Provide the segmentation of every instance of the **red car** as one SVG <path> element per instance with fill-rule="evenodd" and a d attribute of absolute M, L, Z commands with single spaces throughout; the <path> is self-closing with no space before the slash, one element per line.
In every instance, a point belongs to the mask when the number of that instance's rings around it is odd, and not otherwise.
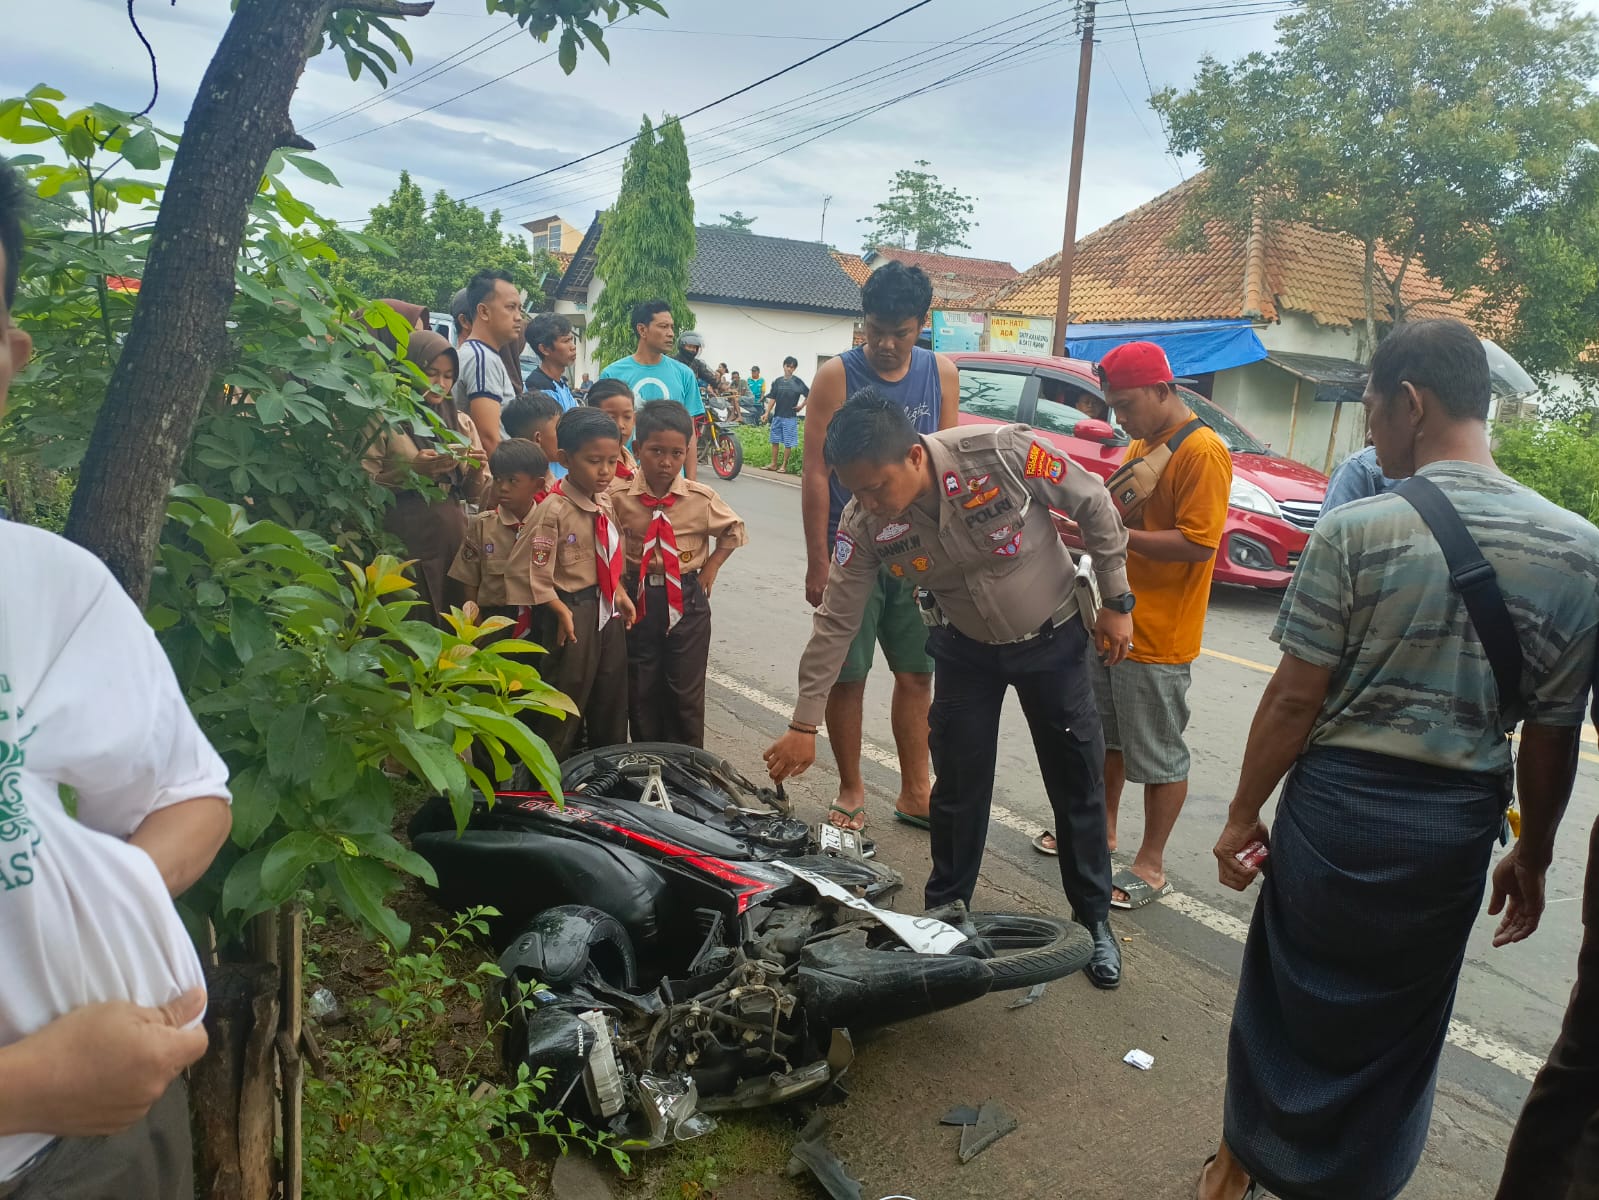
<path fill-rule="evenodd" d="M 1239 425 L 1232 416 L 1199 394 L 1181 387 L 1184 400 L 1222 439 L 1232 452 L 1234 475 L 1227 522 L 1215 561 L 1216 580 L 1266 588 L 1285 588 L 1320 512 L 1328 481 L 1320 472 L 1272 452 Z M 1078 464 L 1107 479 L 1123 461 L 1129 437 L 1107 421 L 1095 420 L 1075 407 L 1084 394 L 1103 400 L 1093 363 L 1068 358 L 980 353 L 952 353 L 961 375 L 960 424 L 1028 423 Z"/>

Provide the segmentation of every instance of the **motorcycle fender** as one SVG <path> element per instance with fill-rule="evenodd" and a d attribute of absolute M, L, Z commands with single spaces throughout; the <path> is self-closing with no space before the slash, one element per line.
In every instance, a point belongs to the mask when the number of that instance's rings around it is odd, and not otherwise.
<path fill-rule="evenodd" d="M 800 960 L 798 986 L 808 1016 L 819 1025 L 858 1029 L 885 1025 L 952 1007 L 984 996 L 992 987 L 993 975 L 982 961 L 961 956 L 886 952 L 849 944 L 844 938 L 831 938 L 807 947 Z"/>

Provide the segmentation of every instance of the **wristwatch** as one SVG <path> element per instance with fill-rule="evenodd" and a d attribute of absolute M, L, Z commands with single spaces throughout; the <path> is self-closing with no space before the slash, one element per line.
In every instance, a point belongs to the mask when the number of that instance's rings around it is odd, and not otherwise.
<path fill-rule="evenodd" d="M 1135 604 L 1135 595 L 1130 591 L 1117 596 L 1107 597 L 1102 600 L 1102 608 L 1111 611 L 1123 614 L 1129 614 L 1133 611 Z"/>

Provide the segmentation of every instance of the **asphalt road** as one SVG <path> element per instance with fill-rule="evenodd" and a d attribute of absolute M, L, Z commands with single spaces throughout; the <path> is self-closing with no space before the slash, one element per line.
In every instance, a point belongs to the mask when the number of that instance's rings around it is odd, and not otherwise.
<path fill-rule="evenodd" d="M 1194 668 L 1189 742 L 1194 759 L 1189 800 L 1168 851 L 1167 870 L 1180 895 L 1117 920 L 1177 953 L 1234 976 L 1254 895 L 1231 892 L 1218 884 L 1210 849 L 1223 822 L 1252 715 L 1278 653 L 1269 638 L 1278 603 L 1275 595 L 1219 586 L 1213 592 L 1203 655 Z M 1482 1099 L 1484 1112 L 1504 1122 L 1505 1137 L 1530 1079 L 1554 1039 L 1572 982 L 1581 932 L 1579 900 L 1588 838 L 1599 802 L 1599 749 L 1589 728 L 1575 797 L 1562 829 L 1559 856 L 1550 874 L 1550 907 L 1538 935 L 1522 945 L 1496 951 L 1490 946 L 1494 921 L 1484 913 L 1474 931 L 1442 1072 L 1445 1086 Z M 720 577 L 715 598 L 711 698 L 761 728 L 777 732 L 794 696 L 797 659 L 810 630 L 810 611 L 803 598 L 804 562 L 798 484 L 748 468 L 741 478 L 719 486 L 749 527 L 750 544 L 734 555 Z M 990 850 L 1029 876 L 1059 886 L 1054 864 L 1031 852 L 1026 837 L 1049 820 L 1024 720 L 1012 697 L 1003 722 Z M 891 819 L 889 800 L 896 790 L 889 713 L 890 676 L 880 657 L 867 688 L 865 735 L 869 747 L 866 773 L 878 828 Z M 1132 791 L 1124 799 L 1121 841 L 1128 859 L 1142 829 L 1140 798 Z M 918 864 L 897 861 L 915 886 Z M 818 765 L 831 767 L 830 750 L 822 747 Z M 739 763 L 753 773 L 761 763 Z"/>

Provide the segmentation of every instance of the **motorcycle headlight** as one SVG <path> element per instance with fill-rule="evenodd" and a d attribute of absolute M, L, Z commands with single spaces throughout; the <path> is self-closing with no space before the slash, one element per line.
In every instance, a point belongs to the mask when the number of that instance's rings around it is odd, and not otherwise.
<path fill-rule="evenodd" d="M 1235 477 L 1232 483 L 1229 498 L 1229 506 L 1281 519 L 1283 514 L 1276 501 L 1261 487 L 1245 479 Z"/>

